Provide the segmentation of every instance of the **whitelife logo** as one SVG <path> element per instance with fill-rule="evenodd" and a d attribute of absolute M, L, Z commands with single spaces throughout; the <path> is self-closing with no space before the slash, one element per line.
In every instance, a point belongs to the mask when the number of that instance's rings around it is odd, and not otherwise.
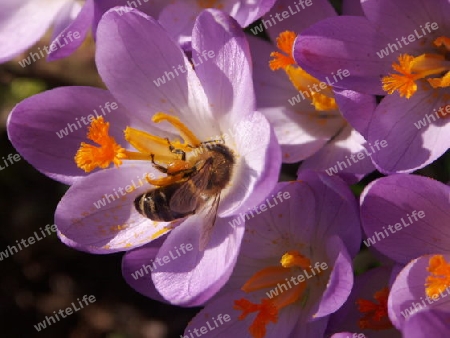
<path fill-rule="evenodd" d="M 279 12 L 274 15 L 270 14 L 270 18 L 267 20 L 262 19 L 260 24 L 250 29 L 251 32 L 255 35 L 263 32 L 263 26 L 265 30 L 270 27 L 274 26 L 278 23 L 298 13 L 304 8 L 312 6 L 312 0 L 308 0 L 304 1 L 300 0 L 297 2 L 292 3 L 297 11 L 295 11 L 290 4 L 286 11 Z"/>
<path fill-rule="evenodd" d="M 175 252 L 176 250 L 176 255 L 173 254 L 171 249 L 168 255 L 161 257 L 156 257 L 156 262 L 153 260 L 151 260 L 150 265 L 143 264 L 141 269 L 137 270 L 133 273 L 131 273 L 132 277 L 136 280 L 151 272 L 155 271 L 158 267 L 156 263 L 161 267 L 180 257 L 188 252 L 193 251 L 193 245 L 190 243 L 186 244 L 182 243 L 179 248 L 174 246 Z"/>
<path fill-rule="evenodd" d="M 375 244 L 376 242 L 386 238 L 400 230 L 404 227 L 407 227 L 412 224 L 416 221 L 417 222 L 419 217 L 421 219 L 425 217 L 425 212 L 422 210 L 418 212 L 415 210 L 410 214 L 412 215 L 407 214 L 407 217 L 410 223 L 406 222 L 403 217 L 400 219 L 401 223 L 399 222 L 393 225 L 388 225 L 388 229 L 383 225 L 383 232 L 374 232 L 373 236 L 367 238 L 367 241 L 363 241 L 366 246 L 368 247 Z M 413 217 L 414 221 L 410 218 Z M 388 231 L 389 228 L 390 234 Z"/>
<path fill-rule="evenodd" d="M 301 91 L 294 97 L 288 100 L 291 106 L 294 106 L 307 98 L 311 98 L 311 95 L 319 92 L 328 88 L 328 86 L 332 86 L 344 78 L 349 76 L 350 74 L 349 70 L 345 69 L 345 70 L 338 69 L 336 74 L 332 73 L 331 75 L 334 80 L 334 82 L 330 80 L 328 76 L 326 76 L 326 82 L 320 82 L 319 84 L 315 83 L 312 86 L 308 85 L 309 91 Z"/>
<path fill-rule="evenodd" d="M 161 77 L 157 78 L 157 80 L 153 80 L 154 84 L 158 87 L 159 87 L 169 81 L 175 79 L 176 76 L 180 76 L 181 72 L 183 74 L 187 71 L 185 66 L 180 64 L 177 67 L 173 66 L 173 72 L 171 71 L 165 71 L 164 75 Z M 193 57 L 191 61 L 194 67 L 198 67 L 199 66 L 209 59 L 213 58 L 215 55 L 213 50 L 209 50 L 211 51 L 204 51 L 200 54 L 197 54 L 199 63 L 198 61 L 198 64 L 194 58 Z M 180 72 L 179 74 L 178 69 Z"/>
<path fill-rule="evenodd" d="M 432 32 L 431 29 L 434 31 L 439 28 L 436 22 L 431 23 L 427 22 L 424 29 L 422 25 L 419 26 L 423 34 L 422 36 L 417 30 L 414 30 L 413 34 L 408 35 L 408 37 L 403 36 L 400 40 L 396 37 L 397 44 L 388 43 L 388 46 L 384 49 L 380 50 L 377 54 L 379 58 L 383 58 L 383 57 L 387 56 L 395 51 L 397 51 L 410 43 L 414 42 L 419 39 L 427 35 L 425 29 L 430 33 Z"/>
<path fill-rule="evenodd" d="M 323 262 L 322 263 L 316 262 L 314 266 L 315 267 L 309 266 L 309 271 L 311 274 L 308 273 L 307 270 L 303 270 L 303 274 L 299 274 L 297 277 L 293 276 L 289 279 L 285 277 L 286 283 L 278 283 L 276 288 L 273 289 L 266 293 L 267 297 L 271 299 L 277 296 L 287 290 L 292 288 L 291 282 L 296 286 L 305 281 L 319 274 L 328 268 L 327 263 Z"/>
<path fill-rule="evenodd" d="M 77 299 L 79 307 L 77 307 L 73 301 L 71 304 L 72 306 L 65 309 L 60 309 L 57 314 L 56 311 L 53 311 L 54 315 L 46 316 L 44 320 L 36 325 L 34 325 L 35 329 L 39 332 L 44 329 L 51 325 L 55 323 L 60 320 L 58 314 L 63 318 L 65 318 L 70 315 L 84 308 L 83 303 L 86 307 L 96 301 L 95 296 L 91 295 L 90 296 L 84 295 L 81 301 L 78 297 Z"/>
<path fill-rule="evenodd" d="M 345 156 L 347 163 L 343 161 L 337 161 L 336 165 L 325 170 L 328 175 L 331 176 L 338 173 L 341 170 L 347 169 L 349 167 L 363 159 L 367 156 L 369 157 L 376 152 L 374 148 L 370 142 L 364 149 L 364 150 L 350 155 L 350 159 L 348 156 Z M 385 140 L 380 141 L 376 140 L 374 143 L 375 148 L 379 151 L 381 146 L 383 148 L 387 147 L 387 141 Z M 367 150 L 369 146 L 372 151 L 372 154 Z M 352 159 L 353 163 L 349 160 Z"/>
<path fill-rule="evenodd" d="M 205 334 L 209 332 L 214 330 L 220 326 L 230 321 L 231 317 L 227 314 L 224 315 L 220 314 L 216 317 L 218 318 L 212 317 L 212 321 L 214 324 L 214 326 L 211 325 L 209 320 L 205 322 L 207 326 L 203 326 L 199 329 L 196 328 L 192 330 L 194 332 L 191 332 L 190 328 L 188 331 L 188 335 L 180 335 L 180 338 L 191 338 L 200 337 Z M 194 335 L 195 332 L 195 337 Z"/>
<path fill-rule="evenodd" d="M 100 116 L 96 109 L 94 109 L 93 112 L 94 113 L 87 116 L 81 116 L 79 121 L 77 117 L 73 123 L 67 123 L 67 127 L 55 133 L 61 139 L 66 136 L 70 133 L 79 129 L 83 127 L 80 122 L 83 122 L 83 126 L 88 126 L 94 119 L 100 117 Z M 118 108 L 118 104 L 115 102 L 109 103 L 111 102 L 106 102 L 103 107 L 101 104 L 99 107 L 102 114 L 104 117 L 108 113 L 110 113 Z M 95 118 L 94 116 L 95 113 Z"/>
<path fill-rule="evenodd" d="M 79 39 L 81 37 L 80 32 L 76 31 L 72 33 L 72 31 L 68 31 L 67 33 L 63 34 L 59 37 L 49 46 L 43 46 L 44 51 L 39 47 L 39 53 L 30 52 L 28 57 L 19 62 L 20 66 L 24 68 L 32 63 L 43 58 L 50 53 L 69 44 L 75 40 Z M 46 55 L 43 54 L 45 50 Z"/>
<path fill-rule="evenodd" d="M 47 224 L 44 229 L 45 229 L 45 233 L 41 226 L 39 229 L 42 236 L 41 238 L 35 230 L 32 237 L 31 235 L 28 239 L 22 239 L 20 242 L 16 239 L 16 245 L 8 245 L 7 249 L 3 251 L 0 251 L 0 261 L 7 258 L 29 246 L 39 241 L 57 231 L 57 227 L 54 223 L 53 225 Z"/>
<path fill-rule="evenodd" d="M 255 210 L 256 214 L 260 214 L 263 212 L 268 211 L 267 206 L 269 206 L 269 209 L 274 207 L 285 200 L 289 199 L 290 197 L 290 193 L 288 192 L 284 192 L 278 191 L 276 198 L 273 194 L 272 196 L 272 200 L 273 204 L 271 204 L 269 199 L 264 200 L 267 203 L 263 203 L 258 206 L 253 208 L 253 212 L 250 207 L 246 213 L 242 213 L 237 217 L 228 222 L 230 223 L 229 224 L 234 227 L 240 225 L 242 220 L 243 223 L 245 219 L 250 220 L 250 214 L 252 219 L 256 216 L 253 213 Z M 277 200 L 278 198 L 279 202 Z"/>

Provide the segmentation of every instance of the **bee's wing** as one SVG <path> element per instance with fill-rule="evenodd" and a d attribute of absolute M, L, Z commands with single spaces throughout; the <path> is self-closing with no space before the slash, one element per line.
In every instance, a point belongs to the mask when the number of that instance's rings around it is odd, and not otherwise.
<path fill-rule="evenodd" d="M 215 221 L 217 216 L 217 212 L 220 200 L 220 193 L 215 195 L 211 203 L 207 203 L 204 208 L 208 210 L 204 218 L 204 222 L 201 231 L 199 243 L 199 250 L 204 251 L 211 237 L 212 231 L 214 227 Z"/>
<path fill-rule="evenodd" d="M 178 213 L 184 214 L 191 213 L 195 212 L 206 200 L 202 193 L 207 186 L 209 180 L 210 174 L 209 176 L 210 163 L 208 162 L 203 165 L 201 169 L 181 185 L 173 195 L 170 200 L 170 209 Z"/>

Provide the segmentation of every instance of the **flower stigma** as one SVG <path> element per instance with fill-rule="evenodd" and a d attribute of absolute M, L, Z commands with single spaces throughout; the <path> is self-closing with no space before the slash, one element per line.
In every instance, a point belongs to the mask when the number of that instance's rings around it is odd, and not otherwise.
<path fill-rule="evenodd" d="M 266 293 L 267 297 L 262 298 L 259 303 L 254 303 L 247 299 L 243 298 L 234 301 L 234 309 L 242 312 L 238 320 L 242 320 L 252 313 L 256 313 L 256 316 L 249 328 L 249 332 L 253 338 L 264 338 L 267 332 L 266 328 L 269 322 L 277 323 L 279 311 L 285 307 L 298 301 L 302 303 L 308 294 L 307 289 L 307 283 L 303 275 L 299 275 L 300 269 L 309 269 L 314 276 L 319 275 L 322 271 L 315 272 L 311 266 L 311 261 L 296 250 L 291 250 L 283 254 L 280 260 L 280 266 L 269 266 L 255 273 L 241 288 L 244 292 L 249 293 L 269 288 L 273 288 Z M 299 276 L 303 276 L 303 280 L 301 282 Z M 307 271 L 303 270 L 306 276 Z M 277 287 L 282 291 L 278 292 Z M 298 282 L 293 281 L 296 278 Z M 281 286 L 285 286 L 284 290 Z"/>
<path fill-rule="evenodd" d="M 436 89 L 450 86 L 450 61 L 446 60 L 446 56 L 450 51 L 450 38 L 446 37 L 440 37 L 434 40 L 434 45 L 438 50 L 439 53 L 426 53 L 416 57 L 406 54 L 401 54 L 398 58 L 398 63 L 393 62 L 392 67 L 396 73 L 392 73 L 382 78 L 383 90 L 392 95 L 396 90 L 401 97 L 411 98 L 417 90 L 417 83 L 420 79 L 424 84 L 428 83 L 429 87 Z"/>
<path fill-rule="evenodd" d="M 322 89 L 321 81 L 314 77 L 298 66 L 293 57 L 292 53 L 294 44 L 297 34 L 291 31 L 283 31 L 276 39 L 278 49 L 284 53 L 276 52 L 271 53 L 272 60 L 269 61 L 269 66 L 272 71 L 283 69 L 286 73 L 293 86 L 300 92 L 306 92 L 308 98 L 317 111 L 332 111 L 338 109 L 331 86 L 327 85 L 324 90 L 314 90 L 313 87 Z"/>
<path fill-rule="evenodd" d="M 358 306 L 358 311 L 362 313 L 363 317 L 359 321 L 359 327 L 362 329 L 369 329 L 377 331 L 382 330 L 389 329 L 393 327 L 393 326 L 388 316 L 388 309 L 387 304 L 389 293 L 389 288 L 385 287 L 375 293 L 373 297 L 375 301 L 360 298 L 355 302 Z"/>

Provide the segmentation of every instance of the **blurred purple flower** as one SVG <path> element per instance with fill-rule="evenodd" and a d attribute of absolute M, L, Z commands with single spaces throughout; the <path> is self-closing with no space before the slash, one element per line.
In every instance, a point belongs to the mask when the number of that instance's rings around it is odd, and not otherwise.
<path fill-rule="evenodd" d="M 305 170 L 298 176 L 299 181 L 278 183 L 265 204 L 265 210 L 256 214 L 249 214 L 240 254 L 236 266 L 230 279 L 224 287 L 189 324 L 185 331 L 186 336 L 204 326 L 213 326 L 214 330 L 206 333 L 204 337 L 242 337 L 265 338 L 293 337 L 300 338 L 323 337 L 329 315 L 340 308 L 349 295 L 353 284 L 352 259 L 359 250 L 360 230 L 358 207 L 354 197 L 348 187 L 341 179 Z M 229 320 L 215 327 L 213 323 L 221 314 L 222 317 L 229 316 Z"/>
<path fill-rule="evenodd" d="M 171 231 L 158 253 L 162 258 L 175 247 L 189 243 L 194 247 L 193 251 L 160 270 L 154 279 L 160 293 L 171 302 L 179 304 L 200 304 L 217 291 L 227 279 L 234 265 L 244 230 L 243 222 L 229 224 L 228 220 L 253 207 L 269 193 L 276 183 L 281 161 L 280 149 L 270 125 L 263 115 L 255 111 L 248 44 L 239 25 L 223 13 L 215 10 L 204 11 L 197 20 L 193 37 L 193 62 L 197 65 L 195 71 L 181 49 L 155 20 L 136 10 L 122 16 L 120 12 L 124 8 L 116 8 L 105 14 L 98 26 L 96 59 L 99 72 L 109 91 L 86 87 L 63 87 L 34 96 L 17 105 L 9 117 L 8 130 L 10 140 L 25 159 L 46 175 L 72 185 L 57 207 L 55 218 L 63 243 L 93 253 L 110 253 L 139 247 Z M 135 208 L 134 199 L 153 188 L 145 180 L 146 174 L 154 184 L 162 174 L 152 166 L 150 154 L 154 154 L 157 162 L 170 166 L 181 157 L 171 152 L 166 137 L 175 148 L 186 151 L 188 164 L 196 160 L 203 141 L 223 141 L 235 157 L 229 184 L 221 191 L 217 215 L 206 250 L 199 250 L 199 240 L 209 223 L 204 211 L 170 222 L 156 222 L 142 216 Z M 155 79 L 179 66 L 185 69 L 163 84 L 156 85 Z M 85 143 L 87 126 L 79 121 L 89 114 L 92 118 L 87 137 L 99 147 Z M 214 58 L 204 60 L 204 51 L 211 52 Z M 80 168 L 90 171 L 99 168 L 103 169 L 90 174 L 84 173 Z M 107 168 L 113 163 L 120 168 Z M 168 176 L 162 179 L 170 181 L 173 177 Z M 66 136 L 60 132 L 65 128 Z"/>
<path fill-rule="evenodd" d="M 98 24 L 103 14 L 110 9 L 116 6 L 124 6 L 119 13 L 124 16 L 134 8 L 158 19 L 173 38 L 189 49 L 195 20 L 198 14 L 206 8 L 215 8 L 220 9 L 231 15 L 242 27 L 246 27 L 267 12 L 273 5 L 276 0 L 174 0 L 169 2 L 165 0 L 87 0 L 83 3 L 75 0 L 4 0 L 0 5 L 0 63 L 10 60 L 30 47 L 40 39 L 52 25 L 53 31 L 50 45 L 34 51 L 22 63 L 23 67 L 48 55 L 48 60 L 54 60 L 68 56 L 74 52 L 83 42 L 90 28 L 95 38 Z"/>
<path fill-rule="evenodd" d="M 387 95 L 374 112 L 363 117 L 368 123 L 368 128 L 361 133 L 369 143 L 379 140 L 385 140 L 390 146 L 383 151 L 377 152 L 371 157 L 375 165 L 382 173 L 408 173 L 430 164 L 444 153 L 450 147 L 450 140 L 447 136 L 450 131 L 450 125 L 446 118 L 450 116 L 450 69 L 448 55 L 450 48 L 450 2 L 446 0 L 429 1 L 425 0 L 397 1 L 383 0 L 369 0 L 361 2 L 366 17 L 334 17 L 325 19 L 305 30 L 296 41 L 294 55 L 296 62 L 314 76 L 322 80 L 331 73 L 344 68 L 349 70 L 350 76 L 339 82 L 338 86 L 368 94 Z M 346 117 L 352 125 L 356 119 L 361 119 L 361 114 Z"/>
<path fill-rule="evenodd" d="M 359 132 L 344 119 L 348 113 L 351 117 L 356 114 L 370 115 L 375 108 L 375 97 L 351 91 L 335 91 L 332 85 L 338 82 L 343 75 L 344 69 L 340 70 L 339 75 L 329 73 L 328 80 L 322 82 L 302 70 L 292 58 L 292 48 L 296 35 L 311 25 L 325 18 L 338 15 L 327 0 L 314 1 L 293 15 L 270 27 L 278 14 L 295 8 L 290 0 L 279 0 L 276 5 L 263 19 L 268 27 L 267 31 L 272 40 L 277 42 L 278 47 L 283 53 L 275 52 L 278 48 L 261 39 L 251 38 L 250 43 L 254 59 L 254 76 L 257 105 L 260 111 L 264 113 L 273 125 L 283 153 L 283 162 L 292 163 L 303 161 L 300 169 L 326 170 L 332 167 L 330 175 L 343 173 L 350 177 L 360 178 L 375 169 L 368 155 L 352 161 L 348 157 L 364 151 L 366 142 Z M 356 127 L 363 130 L 366 126 L 357 122 Z"/>

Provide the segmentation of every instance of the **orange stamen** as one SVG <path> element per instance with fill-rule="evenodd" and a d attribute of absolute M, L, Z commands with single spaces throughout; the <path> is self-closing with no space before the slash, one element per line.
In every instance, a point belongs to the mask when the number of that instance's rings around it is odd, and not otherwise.
<path fill-rule="evenodd" d="M 243 298 L 235 301 L 235 309 L 244 311 L 238 319 L 243 320 L 249 313 L 258 312 L 258 314 L 249 328 L 249 330 L 253 338 L 263 338 L 266 334 L 266 327 L 269 322 L 276 323 L 277 317 L 280 310 L 289 305 L 299 301 L 307 288 L 307 284 L 305 279 L 298 283 L 291 280 L 298 277 L 299 268 L 305 268 L 310 267 L 310 259 L 304 256 L 295 250 L 291 250 L 283 254 L 280 260 L 281 266 L 269 266 L 257 272 L 240 288 L 247 293 L 257 291 L 262 289 L 273 288 L 266 293 L 268 298 L 263 298 L 259 304 L 255 304 Z"/>
<path fill-rule="evenodd" d="M 433 41 L 440 53 L 432 54 L 425 54 L 415 57 L 407 54 L 403 54 L 398 57 L 398 63 L 393 63 L 392 68 L 398 74 L 390 74 L 382 78 L 383 90 L 390 94 L 397 91 L 401 97 L 405 97 L 409 99 L 417 91 L 418 87 L 416 82 L 420 80 L 426 80 L 433 89 L 446 87 L 450 87 L 450 64 L 445 55 L 450 49 L 450 39 L 446 37 L 439 37 Z"/>
<path fill-rule="evenodd" d="M 260 304 L 256 304 L 252 303 L 244 298 L 234 301 L 234 309 L 241 311 L 243 313 L 239 316 L 239 320 L 242 320 L 246 318 L 249 313 L 257 312 L 257 316 L 250 326 L 249 331 L 254 338 L 261 338 L 265 337 L 266 333 L 266 325 L 270 322 L 276 323 L 278 319 L 278 311 L 276 307 L 272 304 L 271 300 L 263 299 Z"/>
<path fill-rule="evenodd" d="M 440 293 L 450 286 L 450 264 L 446 262 L 445 258 L 441 255 L 433 255 L 429 261 L 429 265 L 427 269 L 430 273 L 430 276 L 427 277 L 425 285 L 426 289 L 426 293 L 428 297 L 439 296 Z"/>

